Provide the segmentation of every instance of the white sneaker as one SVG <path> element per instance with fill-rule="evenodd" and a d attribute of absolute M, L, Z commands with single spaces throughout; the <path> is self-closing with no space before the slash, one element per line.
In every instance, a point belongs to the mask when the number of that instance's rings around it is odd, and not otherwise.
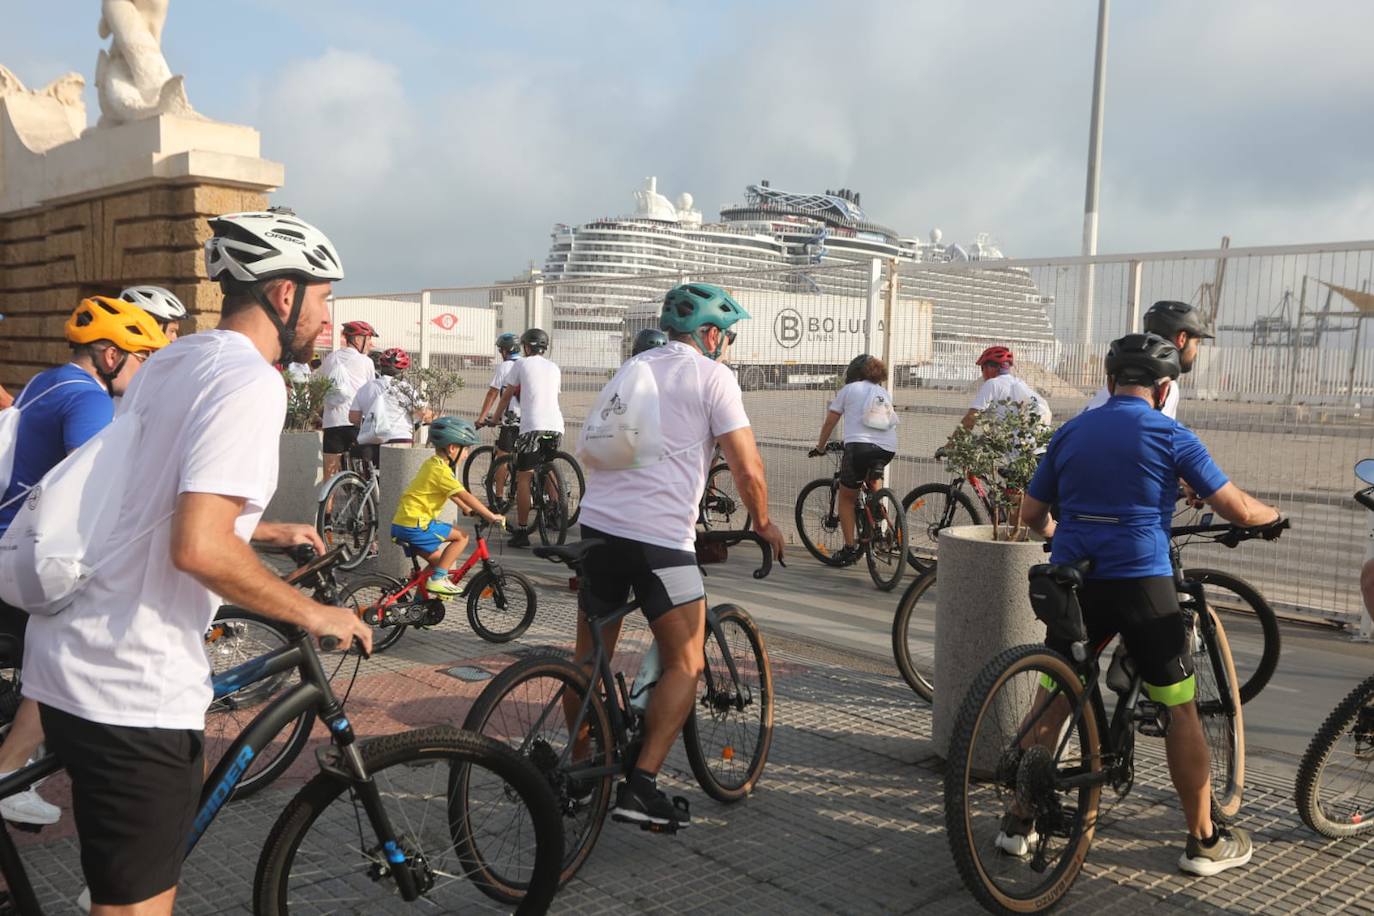
<path fill-rule="evenodd" d="M 50 804 L 39 796 L 35 789 L 31 788 L 23 792 L 0 800 L 0 817 L 11 822 L 45 826 L 57 823 L 61 816 L 61 810 L 58 806 Z"/>
<path fill-rule="evenodd" d="M 81 893 L 76 899 L 75 904 L 84 912 L 89 914 L 91 909 L 91 896 L 89 887 L 84 887 Z"/>

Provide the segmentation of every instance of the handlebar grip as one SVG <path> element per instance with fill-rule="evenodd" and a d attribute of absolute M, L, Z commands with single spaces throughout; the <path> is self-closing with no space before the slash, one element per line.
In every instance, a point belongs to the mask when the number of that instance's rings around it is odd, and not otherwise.
<path fill-rule="evenodd" d="M 320 646 L 323 651 L 330 652 L 336 651 L 342 642 L 338 637 L 332 636 L 324 636 L 319 641 Z"/>
<path fill-rule="evenodd" d="M 317 554 L 313 546 L 309 544 L 297 544 L 287 548 L 288 555 L 296 565 L 298 567 L 303 567 L 317 558 Z"/>

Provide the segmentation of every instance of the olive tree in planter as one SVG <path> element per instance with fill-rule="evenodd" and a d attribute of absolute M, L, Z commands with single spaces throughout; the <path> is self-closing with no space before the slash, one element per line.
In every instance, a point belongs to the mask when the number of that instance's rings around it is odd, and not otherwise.
<path fill-rule="evenodd" d="M 1029 602 L 1027 572 L 1032 565 L 1045 561 L 1042 545 L 1020 521 L 1020 499 L 1036 469 L 1035 451 L 1049 441 L 1050 433 L 1031 404 L 999 400 L 980 412 L 971 430 L 958 429 L 945 450 L 947 469 L 958 476 L 972 474 L 982 478 L 997 511 L 992 525 L 953 527 L 940 532 L 935 641 L 935 684 L 933 742 L 936 753 L 945 757 L 963 696 L 986 662 L 1010 647 L 1044 641 L 1044 629 L 1035 618 Z"/>
<path fill-rule="evenodd" d="M 465 383 L 461 375 L 456 371 L 434 367 L 408 369 L 403 377 L 418 391 L 422 400 L 438 415 L 443 414 L 445 404 L 449 397 L 464 387 Z"/>
<path fill-rule="evenodd" d="M 322 461 L 320 432 L 325 396 L 333 386 L 329 378 L 313 375 L 303 381 L 295 381 L 283 370 L 282 377 L 287 393 L 287 413 L 279 448 L 278 481 L 276 491 L 264 514 L 266 520 L 315 524 L 318 504 L 318 486 L 321 481 Z"/>

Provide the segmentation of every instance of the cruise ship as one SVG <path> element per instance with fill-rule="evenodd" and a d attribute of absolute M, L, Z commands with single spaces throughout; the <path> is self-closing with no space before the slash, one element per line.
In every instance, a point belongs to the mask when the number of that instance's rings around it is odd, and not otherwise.
<path fill-rule="evenodd" d="M 1056 347 L 1047 309 L 1054 299 L 1041 294 L 1027 270 L 974 264 L 1004 257 L 983 235 L 970 245 L 945 244 L 938 229 L 926 240 L 900 236 L 895 230 L 870 220 L 861 205 L 861 194 L 845 188 L 817 194 L 784 192 L 765 180 L 746 188 L 743 203 L 722 207 L 719 222 L 706 223 L 690 194 L 682 193 L 674 203 L 658 191 L 656 178 L 650 177 L 635 194 L 635 211 L 629 215 L 597 219 L 578 226 L 556 225 L 543 273 L 561 354 L 568 364 L 602 369 L 618 365 L 626 310 L 663 296 L 665 275 L 703 279 L 712 274 L 750 272 L 724 280 L 732 289 L 773 290 L 786 294 L 834 294 L 864 297 L 871 258 L 896 259 L 901 266 L 900 297 L 928 301 L 934 306 L 930 363 L 918 372 L 935 380 L 972 378 L 972 357 L 992 339 L 1008 344 L 1032 362 L 1053 363 Z M 821 266 L 853 264 L 854 270 L 814 270 Z"/>

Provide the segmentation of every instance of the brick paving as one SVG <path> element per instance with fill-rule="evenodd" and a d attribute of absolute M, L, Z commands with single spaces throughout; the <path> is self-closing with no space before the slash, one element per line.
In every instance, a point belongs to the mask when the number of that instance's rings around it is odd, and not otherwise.
<path fill-rule="evenodd" d="M 775 734 L 765 774 L 752 798 L 735 805 L 717 804 L 696 788 L 680 748 L 665 769 L 666 789 L 692 799 L 694 827 L 671 838 L 607 823 L 587 864 L 556 900 L 556 913 L 978 913 L 953 868 L 942 827 L 941 763 L 929 748 L 931 713 L 881 660 L 766 633 L 777 692 Z M 1325 841 L 1303 828 L 1292 807 L 1291 782 L 1251 775 L 1242 822 L 1254 833 L 1258 848 L 1252 865 L 1210 880 L 1189 878 L 1175 869 L 1182 829 L 1157 741 L 1141 738 L 1136 788 L 1120 803 L 1104 793 L 1104 815 L 1085 869 L 1067 898 L 1066 911 L 1132 910 L 1293 913 L 1374 912 L 1360 887 L 1374 856 L 1370 840 Z M 572 618 L 571 595 L 546 583 L 540 587 L 540 610 L 534 626 L 519 641 L 499 647 L 477 639 L 459 612 L 434 631 L 410 632 L 386 655 L 364 662 L 347 707 L 359 735 L 373 735 L 433 724 L 459 724 L 485 681 L 463 681 L 445 672 L 459 664 L 493 674 L 533 647 L 567 648 Z M 177 912 L 188 914 L 250 913 L 253 873 L 267 833 L 284 804 L 317 769 L 308 750 L 286 776 L 263 793 L 225 808 L 187 864 Z M 49 913 L 75 912 L 70 902 L 82 885 L 69 813 L 63 823 L 23 842 L 23 855 Z M 636 616 L 627 622 L 621 666 L 632 676 L 648 632 Z M 67 800 L 60 776 L 43 791 L 56 801 Z M 352 911 L 340 904 L 320 906 L 320 912 Z M 325 740 L 318 725 L 313 742 Z"/>

